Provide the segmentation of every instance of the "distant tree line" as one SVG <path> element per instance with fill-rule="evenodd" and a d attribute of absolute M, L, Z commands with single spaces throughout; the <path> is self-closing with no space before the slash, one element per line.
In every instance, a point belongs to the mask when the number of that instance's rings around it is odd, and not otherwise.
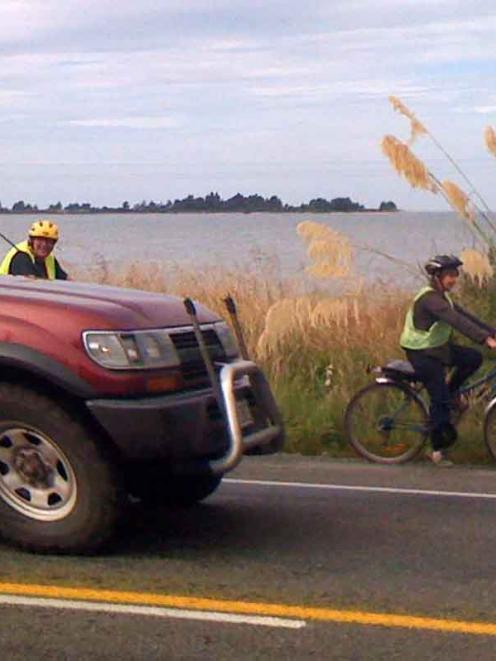
<path fill-rule="evenodd" d="M 241 212 L 245 213 L 260 212 L 294 212 L 317 213 L 371 211 L 396 211 L 397 207 L 393 201 L 383 201 L 377 209 L 368 209 L 347 197 L 339 197 L 328 200 L 320 197 L 296 206 L 283 203 L 280 198 L 275 195 L 265 198 L 259 194 L 255 194 L 246 196 L 239 193 L 225 200 L 216 192 L 212 192 L 204 197 L 197 197 L 190 195 L 182 199 L 169 200 L 166 202 L 144 201 L 131 205 L 128 201 L 124 201 L 120 207 L 114 207 L 104 206 L 98 207 L 86 202 L 75 202 L 63 205 L 60 201 L 45 208 L 41 208 L 21 200 L 14 203 L 11 208 L 3 207 L 0 202 L 0 213 L 20 213 L 24 214 L 33 213 L 61 214 L 108 213 L 142 213 L 227 212 Z"/>

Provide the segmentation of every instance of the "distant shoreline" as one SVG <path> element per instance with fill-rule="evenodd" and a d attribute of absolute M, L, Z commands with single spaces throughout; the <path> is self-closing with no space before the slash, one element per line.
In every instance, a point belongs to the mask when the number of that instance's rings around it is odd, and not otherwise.
<path fill-rule="evenodd" d="M 92 215 L 145 215 L 149 214 L 160 215 L 184 215 L 188 214 L 207 215 L 226 215 L 230 214 L 251 215 L 258 213 L 273 214 L 296 214 L 294 213 L 321 215 L 330 214 L 346 214 L 361 213 L 386 215 L 398 213 L 405 210 L 399 208 L 388 210 L 373 208 L 364 208 L 346 211 L 347 210 L 328 210 L 322 211 L 294 208 L 295 209 L 265 210 L 248 211 L 242 210 L 171 210 L 136 210 L 134 209 L 124 210 L 120 208 L 93 208 L 90 210 L 61 210 L 56 211 L 48 209 L 32 209 L 19 211 L 15 211 L 1 208 L 0 215 L 11 216 L 23 216 L 27 215 L 40 216 L 40 215 L 51 216 Z"/>
<path fill-rule="evenodd" d="M 119 207 L 95 206 L 88 202 L 75 202 L 64 205 L 59 201 L 44 208 L 19 200 L 9 208 L 0 206 L 0 214 L 37 214 L 52 215 L 75 214 L 125 214 L 156 213 L 160 214 L 197 213 L 241 213 L 245 214 L 258 213 L 330 213 L 353 213 L 360 212 L 369 213 L 398 211 L 396 204 L 392 201 L 382 201 L 377 208 L 368 208 L 348 197 L 337 197 L 329 200 L 322 197 L 314 198 L 307 202 L 296 206 L 285 203 L 276 195 L 266 197 L 256 194 L 246 196 L 239 193 L 225 200 L 217 193 L 212 192 L 204 197 L 197 197 L 190 195 L 182 199 L 169 200 L 165 202 L 143 201 L 132 205 L 126 200 Z"/>

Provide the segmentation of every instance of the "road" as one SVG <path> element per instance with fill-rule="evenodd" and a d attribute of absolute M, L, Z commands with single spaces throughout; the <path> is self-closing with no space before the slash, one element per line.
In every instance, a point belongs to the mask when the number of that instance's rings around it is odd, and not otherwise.
<path fill-rule="evenodd" d="M 248 459 L 202 506 L 159 514 L 145 513 L 138 505 L 128 520 L 114 553 L 97 558 L 62 558 L 33 556 L 0 545 L 0 647 L 5 658 L 104 659 L 257 659 L 278 658 L 299 659 L 496 659 L 496 471 L 492 469 L 438 469 L 422 464 L 386 468 L 361 463 L 283 456 Z"/>

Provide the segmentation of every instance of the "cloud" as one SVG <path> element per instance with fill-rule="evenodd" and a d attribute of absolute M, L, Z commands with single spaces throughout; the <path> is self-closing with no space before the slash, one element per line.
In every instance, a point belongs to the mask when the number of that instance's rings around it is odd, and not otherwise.
<path fill-rule="evenodd" d="M 0 105 L 6 106 L 10 107 L 16 104 L 19 100 L 23 100 L 28 99 L 32 96 L 29 91 L 25 90 L 18 90 L 0 89 Z"/>
<path fill-rule="evenodd" d="M 178 126 L 179 122 L 173 118 L 165 117 L 124 117 L 120 118 L 91 118 L 75 120 L 70 120 L 68 123 L 75 126 L 88 127 L 116 128 L 121 127 L 135 129 L 149 129 L 174 128 Z"/>
<path fill-rule="evenodd" d="M 3 0 L 0 6 L 0 143 L 3 162 L 56 162 L 86 165 L 96 198 L 126 195 L 121 182 L 132 176 L 90 178 L 94 163 L 128 163 L 128 173 L 168 156 L 179 175 L 167 177 L 169 187 L 197 182 L 220 181 L 265 186 L 284 196 L 298 190 L 298 195 L 344 193 L 350 182 L 361 182 L 366 195 L 371 188 L 378 197 L 410 196 L 406 185 L 389 173 L 377 146 L 384 132 L 407 133 L 407 125 L 390 109 L 386 98 L 393 93 L 403 98 L 438 137 L 463 158 L 476 159 L 480 151 L 481 116 L 496 113 L 492 80 L 496 64 L 493 36 L 496 29 L 496 13 L 490 0 L 467 3 L 460 0 L 445 0 L 427 5 L 427 0 L 336 0 L 332 2 L 284 0 L 169 0 L 160 4 L 153 0 L 23 0 Z M 135 180 L 144 186 L 162 188 L 164 177 L 149 172 Z M 67 168 L 62 168 L 59 179 L 48 181 L 46 191 L 63 189 Z"/>
<path fill-rule="evenodd" d="M 481 114 L 496 114 L 496 105 L 488 105 L 486 106 L 475 106 L 473 109 L 474 112 Z"/>

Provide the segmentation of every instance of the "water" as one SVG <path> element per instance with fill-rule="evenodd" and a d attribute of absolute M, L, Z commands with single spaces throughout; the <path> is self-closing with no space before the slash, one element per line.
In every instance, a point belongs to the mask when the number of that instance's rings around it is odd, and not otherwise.
<path fill-rule="evenodd" d="M 400 212 L 391 214 L 368 213 L 334 214 L 128 214 L 63 215 L 54 217 L 60 228 L 62 237 L 56 250 L 62 265 L 93 265 L 103 258 L 111 268 L 119 269 L 131 261 L 164 263 L 167 267 L 178 265 L 198 269 L 211 265 L 221 265 L 231 268 L 241 268 L 247 264 L 259 264 L 276 259 L 282 276 L 303 275 L 307 260 L 303 243 L 296 233 L 296 225 L 306 219 L 323 223 L 348 235 L 353 243 L 362 247 L 357 253 L 357 270 L 370 281 L 380 279 L 389 282 L 411 283 L 412 277 L 404 267 L 374 253 L 380 251 L 414 266 L 431 255 L 441 252 L 457 252 L 473 243 L 472 235 L 464 223 L 451 213 Z M 0 230 L 15 242 L 23 239 L 35 216 L 0 216 Z"/>

